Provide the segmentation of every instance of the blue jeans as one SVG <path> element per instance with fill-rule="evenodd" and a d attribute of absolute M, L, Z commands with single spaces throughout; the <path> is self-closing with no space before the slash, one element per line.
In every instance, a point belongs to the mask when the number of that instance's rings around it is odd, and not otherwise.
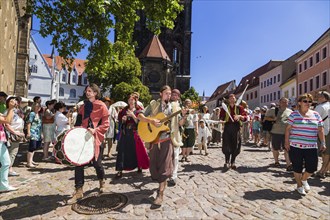
<path fill-rule="evenodd" d="M 8 189 L 9 185 L 8 180 L 8 176 L 10 164 L 11 162 L 7 147 L 4 142 L 0 142 L 0 160 L 1 164 L 0 173 L 0 190 L 4 190 Z"/>

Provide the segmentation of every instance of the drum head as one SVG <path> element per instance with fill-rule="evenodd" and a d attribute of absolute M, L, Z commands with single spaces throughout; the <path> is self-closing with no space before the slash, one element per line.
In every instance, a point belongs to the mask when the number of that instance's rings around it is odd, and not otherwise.
<path fill-rule="evenodd" d="M 70 130 L 66 133 L 64 138 L 62 142 L 62 148 L 66 158 L 71 163 L 78 166 L 87 164 L 93 159 L 94 155 L 94 139 L 93 135 L 84 128 L 80 127 L 78 127 Z"/>

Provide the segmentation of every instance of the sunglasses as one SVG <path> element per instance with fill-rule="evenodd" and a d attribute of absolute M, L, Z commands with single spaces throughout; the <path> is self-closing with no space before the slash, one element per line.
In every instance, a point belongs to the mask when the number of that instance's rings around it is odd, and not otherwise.
<path fill-rule="evenodd" d="M 308 100 L 302 100 L 302 102 L 307 103 L 312 103 L 312 101 Z"/>

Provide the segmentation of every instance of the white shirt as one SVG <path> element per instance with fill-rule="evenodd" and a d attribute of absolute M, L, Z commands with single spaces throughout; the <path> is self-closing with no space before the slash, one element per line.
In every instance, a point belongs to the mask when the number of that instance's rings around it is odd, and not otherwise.
<path fill-rule="evenodd" d="M 330 102 L 328 101 L 329 102 L 320 103 L 320 104 L 316 106 L 315 111 L 317 111 L 320 115 L 322 119 L 322 120 L 327 117 L 327 119 L 323 121 L 324 123 L 324 134 L 327 135 L 329 134 L 330 121 L 329 116 L 330 118 Z"/>
<path fill-rule="evenodd" d="M 206 143 L 208 137 L 211 137 L 211 134 L 207 126 L 205 124 L 204 128 L 201 128 L 199 125 L 197 140 L 198 144 L 202 143 L 202 138 L 205 144 L 205 141 Z"/>
<path fill-rule="evenodd" d="M 58 136 L 63 130 L 71 128 L 70 127 L 68 123 L 69 121 L 68 119 L 64 114 L 58 111 L 55 114 L 55 120 L 56 128 L 55 135 Z"/>

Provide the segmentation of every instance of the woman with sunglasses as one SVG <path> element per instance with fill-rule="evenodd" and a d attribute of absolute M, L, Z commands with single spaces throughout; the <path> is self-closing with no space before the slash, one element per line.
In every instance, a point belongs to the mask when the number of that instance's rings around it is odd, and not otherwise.
<path fill-rule="evenodd" d="M 287 122 L 288 124 L 285 133 L 285 147 L 289 154 L 292 164 L 294 173 L 294 177 L 297 183 L 297 191 L 302 195 L 306 195 L 306 192 L 310 191 L 310 187 L 307 181 L 310 175 L 317 170 L 318 162 L 318 146 L 317 141 L 319 137 L 321 142 L 321 146 L 320 150 L 322 151 L 326 150 L 323 122 L 318 112 L 311 110 L 310 107 L 313 101 L 313 96 L 310 94 L 304 94 L 297 99 L 298 109 L 292 112 L 289 117 Z M 304 173 L 303 168 L 305 168 Z"/>

